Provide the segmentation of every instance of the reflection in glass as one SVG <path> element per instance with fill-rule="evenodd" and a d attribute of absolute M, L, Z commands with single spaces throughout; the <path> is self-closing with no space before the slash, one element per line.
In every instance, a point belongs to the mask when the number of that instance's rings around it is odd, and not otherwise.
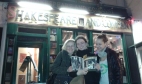
<path fill-rule="evenodd" d="M 68 39 L 72 39 L 73 37 L 73 33 L 74 32 L 70 31 L 63 30 L 62 33 L 62 43 L 63 43 Z"/>
<path fill-rule="evenodd" d="M 28 81 L 33 81 L 38 82 L 38 72 L 36 71 L 35 70 L 32 64 L 31 63 L 31 72 L 29 71 L 28 73 L 27 71 L 27 67 L 26 70 L 23 72 L 18 69 L 21 67 L 21 66 L 23 62 L 26 57 L 27 56 L 31 56 L 31 57 L 34 61 L 36 66 L 38 67 L 39 52 L 39 48 L 31 48 L 19 47 L 18 50 L 18 54 L 17 65 L 16 80 L 16 84 L 26 84 L 27 82 L 27 80 L 28 79 Z M 28 74 L 29 79 L 28 77 L 27 79 L 27 77 Z M 29 74 L 30 73 L 32 74 Z"/>

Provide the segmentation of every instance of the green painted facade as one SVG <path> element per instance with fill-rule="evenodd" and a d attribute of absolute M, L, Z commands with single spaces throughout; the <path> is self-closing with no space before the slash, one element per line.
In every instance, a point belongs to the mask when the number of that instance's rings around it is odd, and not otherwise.
<path fill-rule="evenodd" d="M 49 69 L 50 61 L 49 63 L 50 57 L 50 47 L 51 43 L 50 38 L 51 29 L 56 29 L 57 33 L 57 41 L 56 56 L 60 50 L 60 46 L 62 45 L 62 30 L 68 30 L 73 31 L 73 38 L 75 38 L 78 34 L 78 32 L 81 32 L 86 33 L 89 41 L 89 43 L 88 41 L 89 47 L 93 47 L 93 32 L 97 33 L 101 33 L 101 31 L 94 31 L 90 30 L 76 29 L 60 28 L 56 27 L 47 27 L 41 28 L 46 30 L 46 34 L 27 33 L 19 32 L 18 31 L 19 25 L 14 23 L 8 23 L 7 26 L 7 35 L 6 44 L 5 55 L 5 59 L 4 68 L 3 77 L 5 77 L 7 69 L 9 69 L 10 68 L 7 68 L 8 63 L 7 65 L 6 61 L 8 48 L 8 40 L 11 38 L 15 39 L 14 40 L 13 50 L 14 50 L 13 56 L 13 60 L 14 60 L 13 64 L 11 64 L 11 70 L 10 72 L 12 73 L 11 80 L 11 84 L 16 84 L 16 77 L 17 61 L 18 51 L 18 47 L 35 47 L 39 48 L 39 67 L 38 65 L 39 72 L 37 72 L 41 75 L 39 83 L 45 82 L 49 75 Z M 123 33 L 105 32 L 109 34 L 116 34 L 121 35 L 122 39 L 123 47 L 124 57 L 126 69 L 127 79 L 128 83 L 126 84 L 131 84 L 131 77 L 130 73 L 128 57 L 127 52 L 125 41 L 125 34 Z M 19 36 L 31 37 L 40 38 L 44 40 L 38 41 L 19 41 L 18 38 Z M 4 80 L 3 83 L 1 84 L 4 84 Z M 93 53 L 93 48 L 92 51 Z M 27 25 L 26 27 L 28 27 Z"/>

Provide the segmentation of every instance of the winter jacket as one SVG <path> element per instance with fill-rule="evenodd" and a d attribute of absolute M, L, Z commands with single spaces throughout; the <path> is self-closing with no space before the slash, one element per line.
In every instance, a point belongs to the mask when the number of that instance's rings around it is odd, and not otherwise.
<path fill-rule="evenodd" d="M 123 84 L 122 82 L 123 80 L 122 79 L 123 75 L 122 77 L 122 71 L 120 63 L 118 56 L 118 54 L 114 51 L 109 48 L 106 48 L 105 52 L 107 53 L 107 57 L 108 67 L 108 73 L 109 77 L 108 75 L 109 79 L 109 84 Z"/>

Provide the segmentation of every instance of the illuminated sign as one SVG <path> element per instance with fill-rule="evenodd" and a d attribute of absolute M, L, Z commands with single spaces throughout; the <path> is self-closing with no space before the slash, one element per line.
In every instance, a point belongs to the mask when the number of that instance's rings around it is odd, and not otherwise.
<path fill-rule="evenodd" d="M 8 18 L 8 22 L 24 23 L 29 24 L 33 24 L 38 25 L 36 24 L 51 26 L 66 27 L 70 27 L 79 28 L 77 27 L 81 26 L 87 29 L 91 29 L 104 30 L 114 30 L 119 32 L 119 30 L 121 30 L 120 32 L 124 31 L 125 30 L 129 31 L 130 33 L 131 31 L 129 24 L 124 20 L 110 18 L 100 17 L 83 15 L 71 14 L 59 12 L 55 12 L 41 11 L 31 10 L 19 8 L 15 8 L 15 10 L 12 6 L 11 9 L 9 6 L 8 11 L 9 11 Z"/>

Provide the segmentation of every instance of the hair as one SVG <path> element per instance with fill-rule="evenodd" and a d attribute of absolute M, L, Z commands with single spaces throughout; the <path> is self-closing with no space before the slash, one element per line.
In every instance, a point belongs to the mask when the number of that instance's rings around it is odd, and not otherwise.
<path fill-rule="evenodd" d="M 103 35 L 100 35 L 96 38 L 98 39 L 102 39 L 105 44 L 108 40 L 108 39 L 105 34 L 101 34 Z"/>
<path fill-rule="evenodd" d="M 62 50 L 66 50 L 66 47 L 67 43 L 71 42 L 75 42 L 75 40 L 73 39 L 67 39 L 64 43 L 62 47 Z"/>
<path fill-rule="evenodd" d="M 78 35 L 75 39 L 75 43 L 76 43 L 78 39 L 82 39 L 86 42 L 84 43 L 88 43 L 88 40 L 82 35 Z"/>

